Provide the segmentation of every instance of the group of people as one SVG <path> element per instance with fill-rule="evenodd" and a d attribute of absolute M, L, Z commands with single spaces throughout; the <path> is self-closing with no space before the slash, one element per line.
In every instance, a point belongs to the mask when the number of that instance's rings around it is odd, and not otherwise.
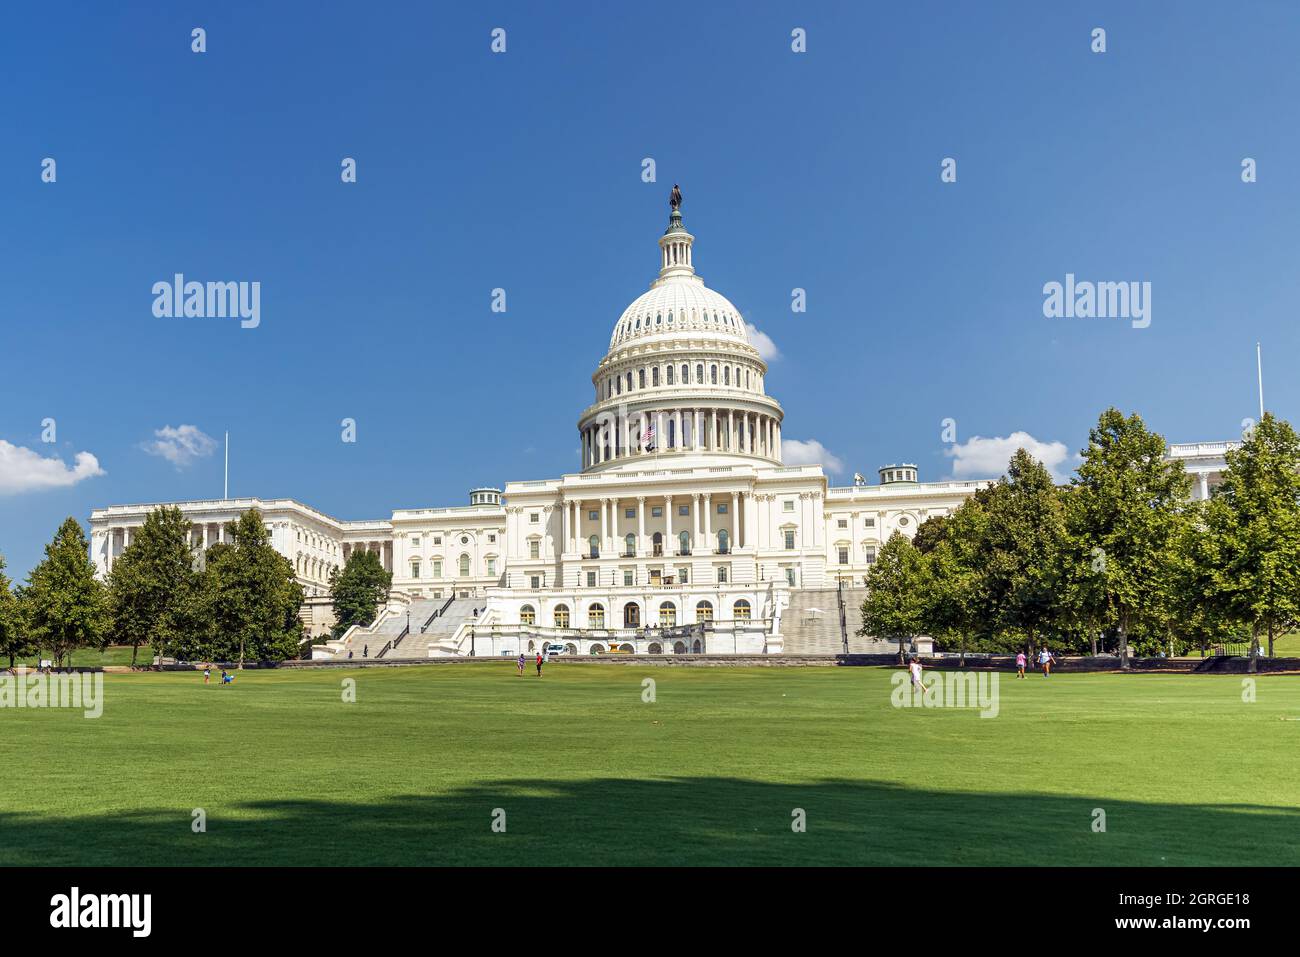
<path fill-rule="evenodd" d="M 1043 646 L 1037 656 L 1037 662 L 1042 671 L 1044 677 L 1050 677 L 1052 667 L 1056 662 L 1056 657 L 1047 646 Z M 918 655 L 913 655 L 909 661 L 908 668 L 911 675 L 911 685 L 925 691 L 922 680 L 923 666 Z M 1024 651 L 1019 651 L 1015 660 L 1018 679 L 1024 678 L 1028 660 Z"/>
<path fill-rule="evenodd" d="M 543 651 L 539 651 L 536 655 L 535 664 L 537 677 L 541 677 L 542 673 L 543 665 L 549 661 L 549 655 Z M 526 657 L 524 653 L 520 653 L 517 660 L 517 671 L 520 676 L 524 675 L 526 664 Z"/>
<path fill-rule="evenodd" d="M 221 685 L 233 684 L 234 676 L 227 671 L 223 666 L 221 669 Z M 211 672 L 211 666 L 205 666 L 203 674 L 204 676 L 204 685 L 210 684 Z"/>

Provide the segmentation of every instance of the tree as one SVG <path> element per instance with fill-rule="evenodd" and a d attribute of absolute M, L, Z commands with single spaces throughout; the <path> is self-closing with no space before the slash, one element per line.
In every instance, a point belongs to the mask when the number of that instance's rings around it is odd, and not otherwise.
<path fill-rule="evenodd" d="M 985 525 L 980 558 L 985 574 L 996 631 L 1023 635 L 1032 650 L 1041 636 L 1059 627 L 1061 616 L 1062 562 L 1066 546 L 1064 504 L 1047 469 L 1022 448 L 1015 451 L 1005 475 L 987 498 L 988 521 Z"/>
<path fill-rule="evenodd" d="M 114 562 L 108 584 L 114 635 L 119 642 L 133 645 L 132 666 L 136 663 L 139 645 L 148 644 L 158 656 L 166 655 L 190 629 L 187 604 L 195 600 L 198 579 L 193 548 L 190 542 L 190 527 L 179 508 L 164 506 L 149 513 L 127 549 Z"/>
<path fill-rule="evenodd" d="M 353 550 L 341 572 L 333 570 L 330 576 L 330 588 L 336 622 L 333 631 L 336 638 L 353 625 L 369 626 L 374 620 L 380 605 L 386 600 L 391 586 L 392 574 L 383 568 L 377 553 L 366 550 Z"/>
<path fill-rule="evenodd" d="M 1085 616 L 1117 625 L 1121 668 L 1128 668 L 1128 638 L 1132 629 L 1158 620 L 1161 603 L 1168 600 L 1166 569 L 1179 533 L 1181 514 L 1189 507 L 1190 479 L 1179 462 L 1165 461 L 1165 442 L 1158 434 L 1148 431 L 1137 413 L 1126 417 L 1113 407 L 1103 412 L 1091 433 L 1074 484 L 1075 507 L 1069 512 L 1076 548 L 1087 549 L 1085 560 L 1094 577 L 1093 586 L 1081 595 L 1091 604 Z"/>
<path fill-rule="evenodd" d="M 867 595 L 862 604 L 862 625 L 856 634 L 899 641 L 899 664 L 905 661 L 904 642 L 922 633 L 922 614 L 928 586 L 924 559 L 906 536 L 896 532 L 882 547 L 876 562 L 872 565 L 866 577 Z"/>
<path fill-rule="evenodd" d="M 228 545 L 209 548 L 195 607 L 206 624 L 205 657 L 223 660 L 237 660 L 241 670 L 248 655 L 261 660 L 281 660 L 298 655 L 304 632 L 298 616 L 305 595 L 290 562 L 270 545 L 260 510 L 251 509 L 226 526 Z"/>
<path fill-rule="evenodd" d="M 1210 585 L 1211 602 L 1228 618 L 1250 625 L 1252 635 L 1250 671 L 1256 670 L 1260 632 L 1267 632 L 1271 657 L 1276 633 L 1294 626 L 1300 618 L 1300 440 L 1289 423 L 1267 414 L 1245 437 L 1240 447 L 1227 453 L 1227 465 L 1221 484 L 1206 510 L 1207 533 L 1203 543 L 1203 556 L 1212 573 Z"/>
<path fill-rule="evenodd" d="M 19 592 L 25 618 L 38 645 L 49 650 L 56 665 L 61 667 L 74 650 L 81 647 L 103 648 L 107 641 L 109 620 L 107 593 L 102 583 L 95 578 L 95 567 L 89 556 L 89 547 L 81 526 L 75 518 L 69 517 L 63 522 L 51 543 L 45 547 L 45 557 L 31 572 L 28 585 Z"/>
<path fill-rule="evenodd" d="M 22 620 L 20 605 L 17 597 L 11 589 L 11 580 L 2 573 L 6 565 L 3 555 L 0 555 L 0 656 L 7 656 L 10 670 L 14 667 L 16 658 L 30 654 L 36 649 L 34 643 L 30 638 Z"/>

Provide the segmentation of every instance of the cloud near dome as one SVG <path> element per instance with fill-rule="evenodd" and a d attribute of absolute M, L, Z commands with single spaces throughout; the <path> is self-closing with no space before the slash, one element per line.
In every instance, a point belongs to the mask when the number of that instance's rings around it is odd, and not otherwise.
<path fill-rule="evenodd" d="M 782 458 L 785 465 L 820 465 L 830 474 L 841 474 L 846 470 L 842 460 L 828 450 L 817 439 L 807 440 L 783 439 L 781 443 Z"/>
<path fill-rule="evenodd" d="M 771 338 L 751 323 L 745 322 L 745 328 L 750 342 L 759 353 L 760 357 L 766 362 L 770 362 L 780 357 L 779 349 Z"/>

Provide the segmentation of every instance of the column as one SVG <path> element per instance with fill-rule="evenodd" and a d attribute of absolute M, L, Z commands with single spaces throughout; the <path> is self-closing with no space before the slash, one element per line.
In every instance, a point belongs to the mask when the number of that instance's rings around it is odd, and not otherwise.
<path fill-rule="evenodd" d="M 730 544 L 733 548 L 737 547 L 741 544 L 740 537 L 739 514 L 739 493 L 733 491 L 730 512 L 730 532 L 732 540 Z"/>
<path fill-rule="evenodd" d="M 713 548 L 713 541 L 711 525 L 711 515 L 712 511 L 711 500 L 711 495 L 703 494 L 703 522 L 704 526 L 703 530 L 704 538 L 707 544 L 707 549 L 711 552 Z"/>
<path fill-rule="evenodd" d="M 717 451 L 720 447 L 718 441 L 718 414 L 716 409 L 712 409 L 712 417 L 710 441 L 710 450 Z"/>
<path fill-rule="evenodd" d="M 567 553 L 571 551 L 571 540 L 570 526 L 571 512 L 570 503 L 566 501 L 562 501 L 562 545 L 561 549 L 563 553 Z"/>
<path fill-rule="evenodd" d="M 701 522 L 701 495 L 697 494 L 693 496 L 692 510 L 694 519 L 693 542 L 693 548 L 698 549 L 701 536 L 702 525 Z"/>
<path fill-rule="evenodd" d="M 775 426 L 775 457 L 778 462 L 783 462 L 783 458 L 781 440 L 781 426 L 779 422 Z"/>
<path fill-rule="evenodd" d="M 743 506 L 744 514 L 744 546 L 757 552 L 758 535 L 757 522 L 756 524 L 757 512 L 755 506 L 756 496 L 752 490 L 745 493 Z"/>
<path fill-rule="evenodd" d="M 732 410 L 728 409 L 727 414 L 727 447 L 729 451 L 735 451 L 735 444 L 736 436 L 734 416 Z"/>
<path fill-rule="evenodd" d="M 682 424 L 683 426 L 683 414 L 681 409 L 676 409 L 675 414 L 676 420 L 675 425 L 674 448 L 679 450 L 684 446 Z"/>
<path fill-rule="evenodd" d="M 600 499 L 601 528 L 600 549 L 602 555 L 607 555 L 609 548 L 609 540 L 608 517 L 607 515 L 609 499 Z"/>
<path fill-rule="evenodd" d="M 1208 482 L 1208 473 L 1204 472 L 1199 473 L 1200 496 L 1201 500 L 1208 500 L 1210 496 Z"/>
<path fill-rule="evenodd" d="M 692 419 L 694 438 L 693 449 L 700 449 L 702 442 L 702 422 L 700 409 L 696 408 L 692 414 Z"/>
<path fill-rule="evenodd" d="M 640 556 L 648 553 L 645 544 L 645 496 L 638 496 L 636 500 L 637 502 L 637 513 L 638 525 L 636 554 Z"/>
<path fill-rule="evenodd" d="M 676 550 L 672 526 L 672 512 L 673 508 L 672 497 L 666 495 L 664 508 L 665 524 L 665 540 L 664 555 L 669 556 L 674 554 Z"/>

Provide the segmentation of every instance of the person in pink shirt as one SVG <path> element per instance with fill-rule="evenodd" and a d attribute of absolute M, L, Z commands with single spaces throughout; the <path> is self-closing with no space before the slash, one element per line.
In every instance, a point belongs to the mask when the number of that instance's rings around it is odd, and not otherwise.
<path fill-rule="evenodd" d="M 1016 655 L 1017 678 L 1023 679 L 1025 676 L 1025 670 L 1027 662 L 1025 653 L 1022 651 Z"/>

